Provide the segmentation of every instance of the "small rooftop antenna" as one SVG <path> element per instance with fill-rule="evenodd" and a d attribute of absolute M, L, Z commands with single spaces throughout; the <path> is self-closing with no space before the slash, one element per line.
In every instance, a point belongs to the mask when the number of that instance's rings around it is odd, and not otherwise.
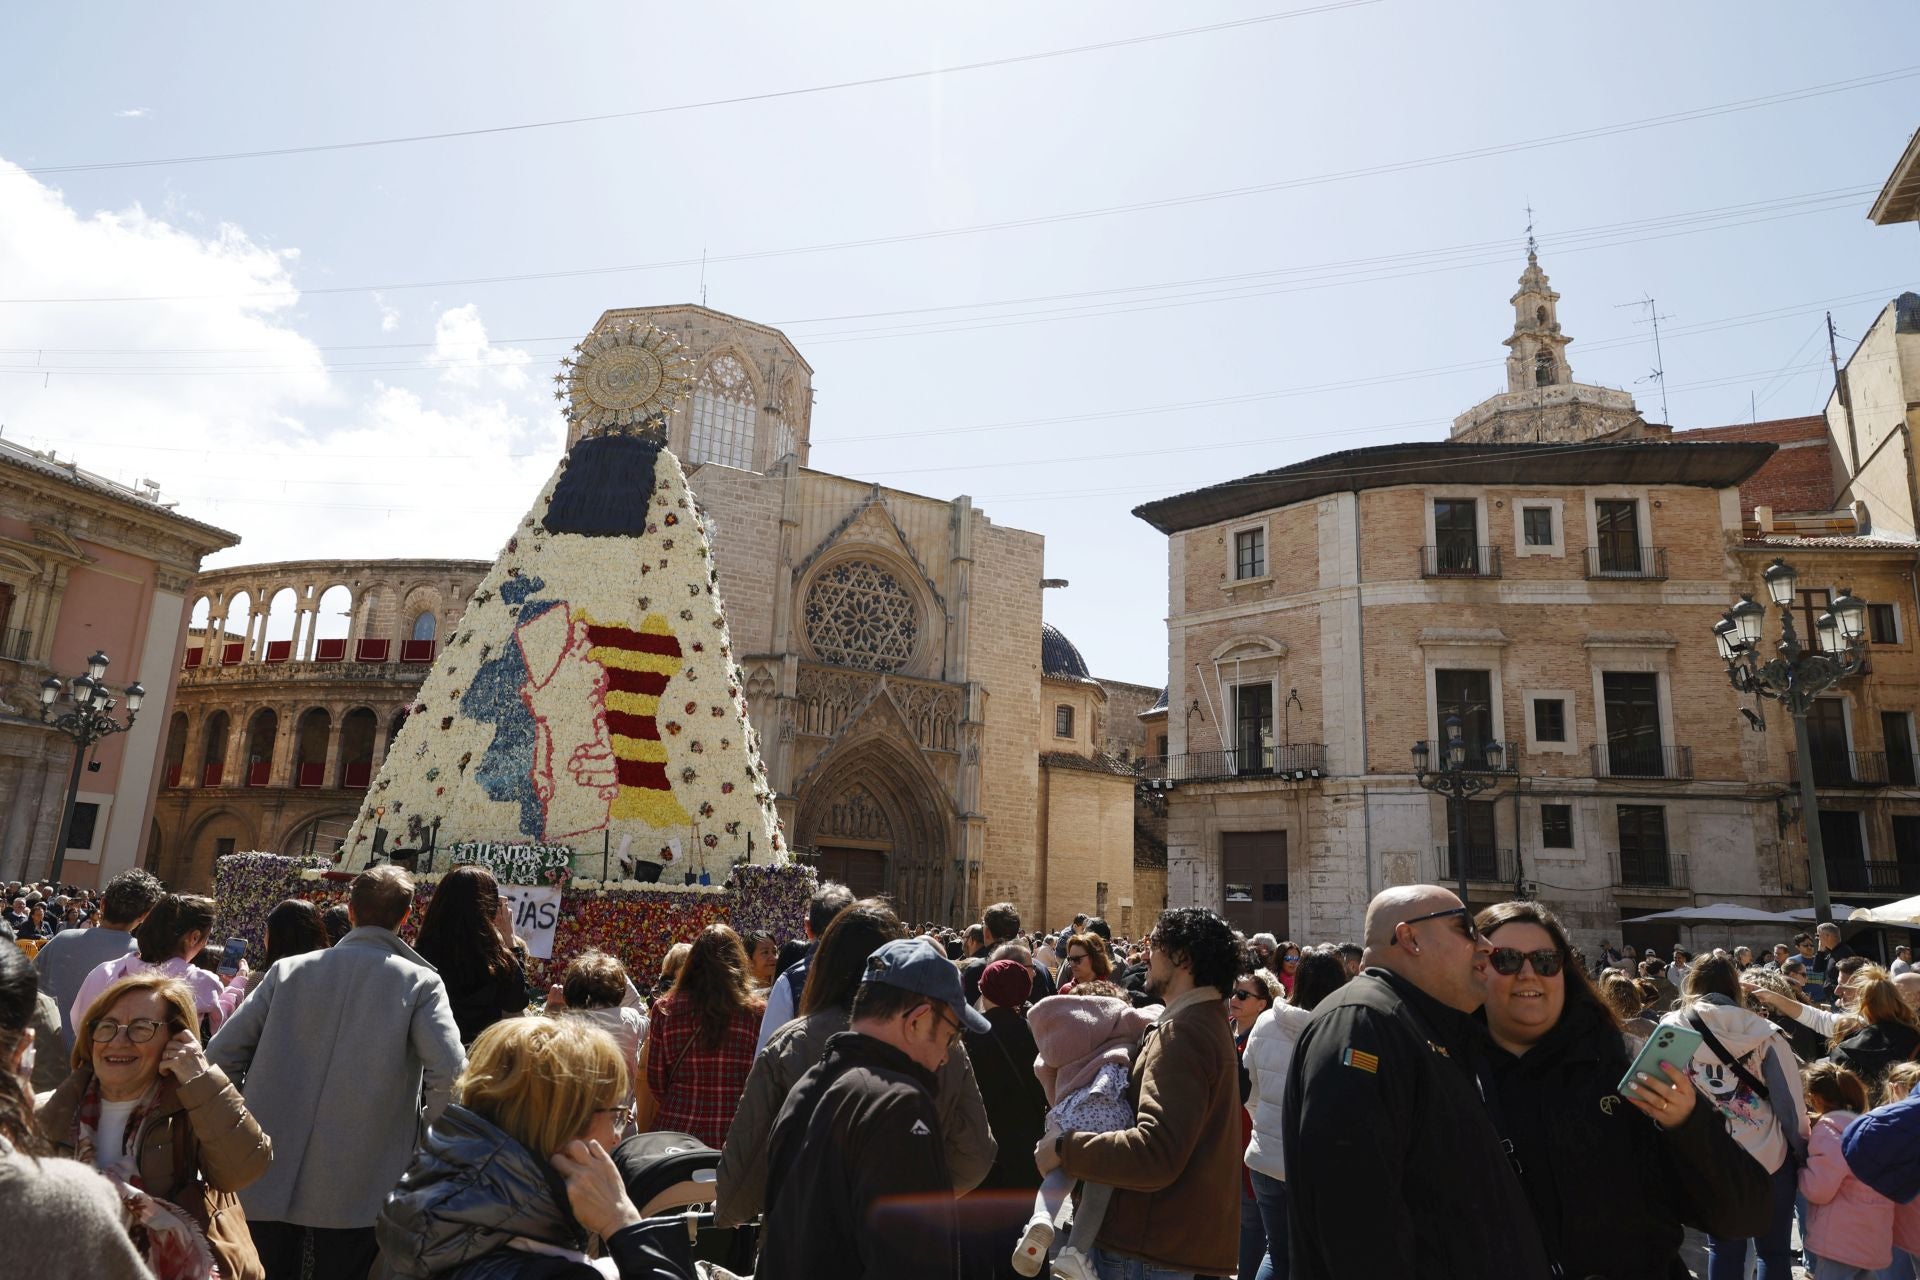
<path fill-rule="evenodd" d="M 703 244 L 700 273 L 700 303 L 704 308 L 707 304 L 706 264 L 707 260 L 707 248 Z"/>
<path fill-rule="evenodd" d="M 1658 313 L 1656 302 L 1649 293 L 1640 300 L 1624 304 L 1617 304 L 1616 309 L 1631 307 L 1645 308 L 1647 315 L 1634 323 L 1649 323 L 1652 328 L 1653 343 L 1655 348 L 1655 366 L 1646 377 L 1636 381 L 1643 382 L 1651 380 L 1659 383 L 1662 397 L 1662 420 L 1670 425 L 1670 419 L 1664 375 L 1659 326 L 1661 321 L 1675 318 L 1671 315 Z"/>
<path fill-rule="evenodd" d="M 1537 243 L 1534 231 L 1534 214 L 1529 199 L 1525 207 L 1527 218 L 1527 229 L 1526 227 L 1528 253 L 1530 258 L 1537 254 Z"/>

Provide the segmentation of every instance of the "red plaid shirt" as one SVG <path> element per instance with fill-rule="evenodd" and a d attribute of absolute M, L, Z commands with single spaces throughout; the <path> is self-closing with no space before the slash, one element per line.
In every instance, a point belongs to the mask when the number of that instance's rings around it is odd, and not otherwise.
<path fill-rule="evenodd" d="M 718 1048 L 708 1048 L 699 1040 L 699 1023 L 690 1003 L 672 995 L 652 1006 L 648 1035 L 647 1066 L 648 1085 L 660 1105 L 652 1129 L 691 1134 L 715 1149 L 722 1147 L 753 1065 L 762 1011 L 758 1004 L 732 1018 Z"/>

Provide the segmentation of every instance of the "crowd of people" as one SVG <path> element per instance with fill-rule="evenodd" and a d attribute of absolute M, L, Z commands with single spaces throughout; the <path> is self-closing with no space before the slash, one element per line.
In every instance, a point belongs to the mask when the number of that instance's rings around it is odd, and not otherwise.
<path fill-rule="evenodd" d="M 26 944 L 0 946 L 0 1204 L 7 1205 L 9 1258 L 25 1275 L 247 1280 L 383 1277 L 570 1280 L 691 1276 L 681 1223 L 642 1218 L 633 1174 L 654 1135 L 712 1155 L 712 1231 L 751 1234 L 754 1276 L 1036 1276 L 1144 1280 L 1172 1277 L 1681 1277 L 1688 1230 L 1707 1237 L 1707 1280 L 1742 1278 L 1754 1252 L 1761 1280 L 1920 1277 L 1920 976 L 1902 947 L 1886 969 L 1852 953 L 1832 924 L 1769 948 L 1650 956 L 1611 943 L 1585 958 L 1551 910 L 1524 900 L 1473 911 L 1435 885 L 1386 889 L 1367 908 L 1360 942 L 1306 946 L 1234 929 L 1203 908 L 1168 909 L 1137 942 L 1095 917 L 1036 932 L 1005 902 L 963 930 L 902 921 L 888 901 L 821 884 L 797 939 L 711 926 L 670 946 L 655 980 L 596 950 L 572 958 L 543 991 L 491 873 L 463 866 L 442 878 L 413 930 L 414 885 L 404 869 L 382 865 L 357 876 L 340 905 L 289 899 L 269 913 L 258 972 L 213 942 L 217 905 L 130 871 L 96 894 L 14 884 L 1 928 Z"/>

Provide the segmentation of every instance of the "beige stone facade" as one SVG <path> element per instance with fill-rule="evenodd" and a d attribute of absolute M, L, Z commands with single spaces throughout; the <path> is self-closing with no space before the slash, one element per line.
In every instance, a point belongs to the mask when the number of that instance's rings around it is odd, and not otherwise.
<path fill-rule="evenodd" d="M 997 524 L 965 495 L 944 500 L 808 469 L 812 368 L 779 331 L 696 306 L 609 310 L 598 325 L 643 320 L 679 336 L 694 363 L 695 392 L 670 420 L 669 441 L 709 522 L 733 646 L 779 814 L 796 853 L 862 892 L 887 892 L 913 921 L 967 922 L 991 901 L 1011 900 L 1039 923 L 1105 907 L 1120 930 L 1143 930 L 1164 900 L 1163 868 L 1148 898 L 1135 892 L 1135 786 L 1150 740 L 1139 718 L 1160 691 L 1043 669 L 1041 536 Z M 195 655 L 162 771 L 162 875 L 203 886 L 223 849 L 328 850 L 347 826 L 433 656 L 415 635 L 450 633 L 487 563 L 398 561 L 253 566 L 202 576 Z M 271 622 L 274 604 L 295 615 L 289 639 Z M 385 640 L 385 658 L 360 662 L 363 640 Z M 254 723 L 271 725 L 273 747 L 255 749 Z M 352 603 L 320 601 L 345 583 Z"/>
<path fill-rule="evenodd" d="M 212 885 L 213 860 L 224 853 L 253 850 L 330 855 L 346 831 L 444 637 L 451 633 L 488 563 L 481 560 L 300 561 L 235 567 L 199 575 L 192 587 L 191 623 L 160 762 L 150 869 L 176 888 L 205 891 Z"/>
<path fill-rule="evenodd" d="M 1664 908 L 1727 901 L 1779 911 L 1807 906 L 1809 870 L 1793 760 L 1794 724 L 1775 705 L 1741 705 L 1707 629 L 1778 554 L 1801 571 L 1795 616 L 1804 636 L 1833 591 L 1846 587 L 1873 604 L 1871 669 L 1824 696 L 1808 720 L 1834 899 L 1866 905 L 1920 891 L 1920 743 L 1914 725 L 1920 670 L 1907 620 L 1920 607 L 1900 439 L 1905 299 L 1891 308 L 1852 363 L 1883 365 L 1874 402 L 1895 418 L 1866 422 L 1859 468 L 1841 429 L 1829 435 L 1838 489 L 1873 457 L 1901 502 L 1876 501 L 1875 538 L 1858 508 L 1790 517 L 1766 504 L 1809 492 L 1807 459 L 1769 466 L 1780 440 L 1805 448 L 1793 422 L 1679 434 L 1643 422 L 1623 394 L 1572 384 L 1551 290 L 1531 257 L 1515 301 L 1508 390 L 1461 416 L 1449 443 L 1397 445 L 1333 455 L 1141 507 L 1137 513 L 1170 536 L 1166 800 L 1169 900 L 1221 908 L 1240 925 L 1313 940 L 1355 938 L 1366 899 L 1386 884 L 1464 880 L 1474 906 L 1525 893 L 1553 905 L 1583 939 L 1669 944 L 1674 928 L 1620 923 Z M 1453 715 L 1488 787 L 1456 811 L 1414 776 L 1413 743 L 1439 753 Z M 1486 741 L 1503 747 L 1496 771 L 1481 756 Z"/>

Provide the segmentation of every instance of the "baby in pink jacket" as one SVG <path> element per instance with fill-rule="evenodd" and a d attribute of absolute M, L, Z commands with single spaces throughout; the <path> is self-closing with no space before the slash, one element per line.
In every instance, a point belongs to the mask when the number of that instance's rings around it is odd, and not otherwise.
<path fill-rule="evenodd" d="M 1051 996 L 1033 1005 L 1027 1018 L 1039 1052 L 1034 1071 L 1049 1101 L 1048 1132 L 1113 1132 L 1136 1124 L 1135 1108 L 1128 1096 L 1128 1076 L 1133 1054 L 1160 1010 L 1136 1010 L 1111 983 L 1085 983 L 1075 994 Z M 1057 1168 L 1043 1179 L 1032 1216 L 1014 1252 L 1013 1267 L 1022 1276 L 1038 1275 L 1054 1239 L 1073 1179 Z M 1111 1194 L 1111 1187 L 1086 1183 L 1073 1216 L 1070 1245 L 1054 1263 L 1055 1277 L 1093 1276 L 1085 1255 L 1091 1250 Z M 1089 994 L 1084 990 L 1098 986 L 1102 992 Z"/>
<path fill-rule="evenodd" d="M 1808 1113 L 1814 1118 L 1807 1160 L 1799 1175 L 1800 1192 L 1810 1202 L 1804 1242 L 1815 1261 L 1814 1280 L 1872 1280 L 1892 1262 L 1895 1205 L 1853 1176 L 1843 1154 L 1842 1141 L 1847 1125 L 1868 1108 L 1864 1082 L 1845 1068 L 1824 1060 L 1807 1068 L 1803 1076 Z"/>

